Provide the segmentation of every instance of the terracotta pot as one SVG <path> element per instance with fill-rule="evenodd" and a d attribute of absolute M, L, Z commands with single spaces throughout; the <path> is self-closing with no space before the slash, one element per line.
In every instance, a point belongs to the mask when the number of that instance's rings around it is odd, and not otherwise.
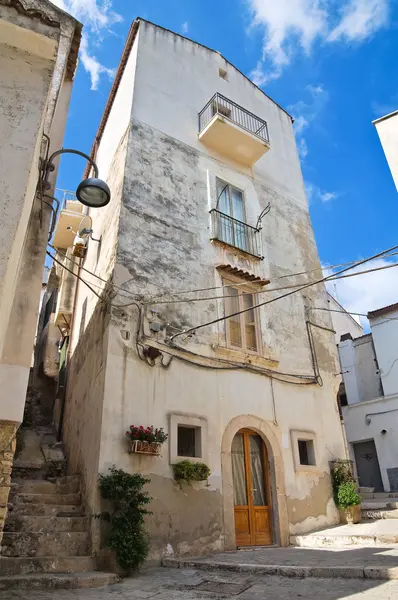
<path fill-rule="evenodd" d="M 343 524 L 356 524 L 360 522 L 361 516 L 361 505 L 354 505 L 356 506 L 351 506 L 344 509 L 339 507 L 340 521 Z"/>

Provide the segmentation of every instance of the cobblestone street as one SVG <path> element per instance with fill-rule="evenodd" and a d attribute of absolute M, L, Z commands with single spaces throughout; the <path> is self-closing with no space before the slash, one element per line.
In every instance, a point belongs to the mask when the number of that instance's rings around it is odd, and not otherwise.
<path fill-rule="evenodd" d="M 155 568 L 148 569 L 137 577 L 126 579 L 122 583 L 107 587 L 84 590 L 12 590 L 0 593 L 2 600 L 126 600 L 144 599 L 167 600 L 225 599 L 248 600 L 283 600 L 301 598 L 309 600 L 396 600 L 398 596 L 398 580 L 392 581 L 344 579 L 283 578 L 272 576 L 249 576 L 241 573 L 201 572 L 190 569 L 177 569 Z"/>

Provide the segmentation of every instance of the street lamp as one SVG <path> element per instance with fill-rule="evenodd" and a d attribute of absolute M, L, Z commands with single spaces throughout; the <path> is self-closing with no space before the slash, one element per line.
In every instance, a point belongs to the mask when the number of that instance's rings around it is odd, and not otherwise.
<path fill-rule="evenodd" d="M 49 175 L 55 168 L 53 161 L 58 155 L 66 153 L 75 154 L 81 156 L 90 162 L 94 170 L 94 177 L 83 180 L 76 189 L 76 198 L 83 204 L 92 208 L 100 208 L 105 206 L 110 202 L 111 194 L 109 187 L 104 181 L 98 178 L 99 171 L 95 162 L 91 157 L 80 151 L 72 149 L 62 149 L 55 152 L 44 162 L 43 169 L 43 186 L 46 190 L 50 189 L 51 185 L 49 181 Z"/>

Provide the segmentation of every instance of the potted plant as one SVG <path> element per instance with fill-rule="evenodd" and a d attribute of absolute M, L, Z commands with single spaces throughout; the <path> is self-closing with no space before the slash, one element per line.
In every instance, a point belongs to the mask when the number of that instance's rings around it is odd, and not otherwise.
<path fill-rule="evenodd" d="M 167 440 L 168 434 L 165 433 L 163 428 L 155 428 L 151 426 L 144 428 L 144 426 L 137 426 L 131 425 L 128 431 L 126 431 L 126 437 L 128 438 L 129 446 L 129 452 L 134 453 L 160 456 L 162 444 Z"/>
<path fill-rule="evenodd" d="M 204 481 L 208 479 L 211 473 L 210 469 L 205 463 L 199 462 L 193 462 L 188 460 L 184 460 L 173 465 L 174 479 L 181 484 L 182 480 L 189 484 L 195 481 Z"/>
<path fill-rule="evenodd" d="M 361 497 L 357 491 L 355 482 L 347 482 L 340 484 L 337 494 L 338 505 L 344 510 L 347 523 L 349 524 L 358 523 L 360 520 L 360 509 Z"/>

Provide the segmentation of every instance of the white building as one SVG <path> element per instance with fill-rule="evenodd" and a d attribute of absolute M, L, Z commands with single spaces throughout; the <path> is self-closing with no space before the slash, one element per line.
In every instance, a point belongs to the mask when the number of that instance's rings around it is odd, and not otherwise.
<path fill-rule="evenodd" d="M 73 18 L 46 0 L 0 0 L 0 210 L 0 499 L 0 544 L 6 511 L 16 430 L 22 422 L 42 287 L 42 276 L 51 215 L 51 195 L 56 176 L 57 168 L 49 175 L 49 198 L 39 198 L 38 187 L 40 169 L 47 154 L 61 148 L 76 65 L 82 26 Z"/>
<path fill-rule="evenodd" d="M 397 345 L 398 333 L 398 303 L 372 312 L 368 314 L 371 329 L 370 333 L 355 339 L 349 334 L 339 343 L 340 358 L 345 387 L 347 405 L 343 407 L 344 424 L 351 457 L 355 462 L 360 485 L 367 487 L 375 487 L 376 491 L 398 492 L 398 349 Z"/>
<path fill-rule="evenodd" d="M 398 191 L 398 110 L 397 110 L 372 122 L 375 126 L 381 142 L 395 185 Z"/>
<path fill-rule="evenodd" d="M 289 544 L 289 535 L 339 522 L 332 495 L 328 461 L 346 456 L 336 400 L 339 366 L 330 313 L 322 310 L 308 316 L 312 307 L 329 308 L 324 285 L 317 285 L 256 310 L 252 306 L 281 294 L 267 289 L 308 280 L 302 277 L 277 277 L 320 268 L 290 115 L 217 52 L 139 18 L 132 26 L 92 151 L 102 175 L 112 189 L 112 200 L 106 208 L 91 211 L 93 237 L 101 242 L 90 240 L 80 276 L 95 287 L 96 295 L 79 279 L 73 308 L 69 345 L 68 379 L 62 435 L 71 471 L 82 473 L 85 500 L 92 513 L 99 512 L 98 475 L 112 465 L 149 476 L 153 516 L 148 519 L 152 558 L 168 553 L 192 554 L 242 545 Z M 130 424 L 163 427 L 169 436 L 160 458 L 128 453 L 125 434 Z M 185 458 L 204 462 L 212 469 L 208 484 L 175 485 L 172 465 Z M 53 242 L 67 255 L 63 264 L 75 267 L 71 249 L 74 235 L 67 235 L 66 224 L 82 221 L 71 203 L 68 217 L 61 216 Z M 55 318 L 70 310 L 71 284 L 63 283 Z M 98 520 L 92 521 L 93 551 L 99 551 Z M 213 321 L 189 335 L 183 331 Z M 249 311 L 227 320 L 223 317 L 245 309 Z"/>

